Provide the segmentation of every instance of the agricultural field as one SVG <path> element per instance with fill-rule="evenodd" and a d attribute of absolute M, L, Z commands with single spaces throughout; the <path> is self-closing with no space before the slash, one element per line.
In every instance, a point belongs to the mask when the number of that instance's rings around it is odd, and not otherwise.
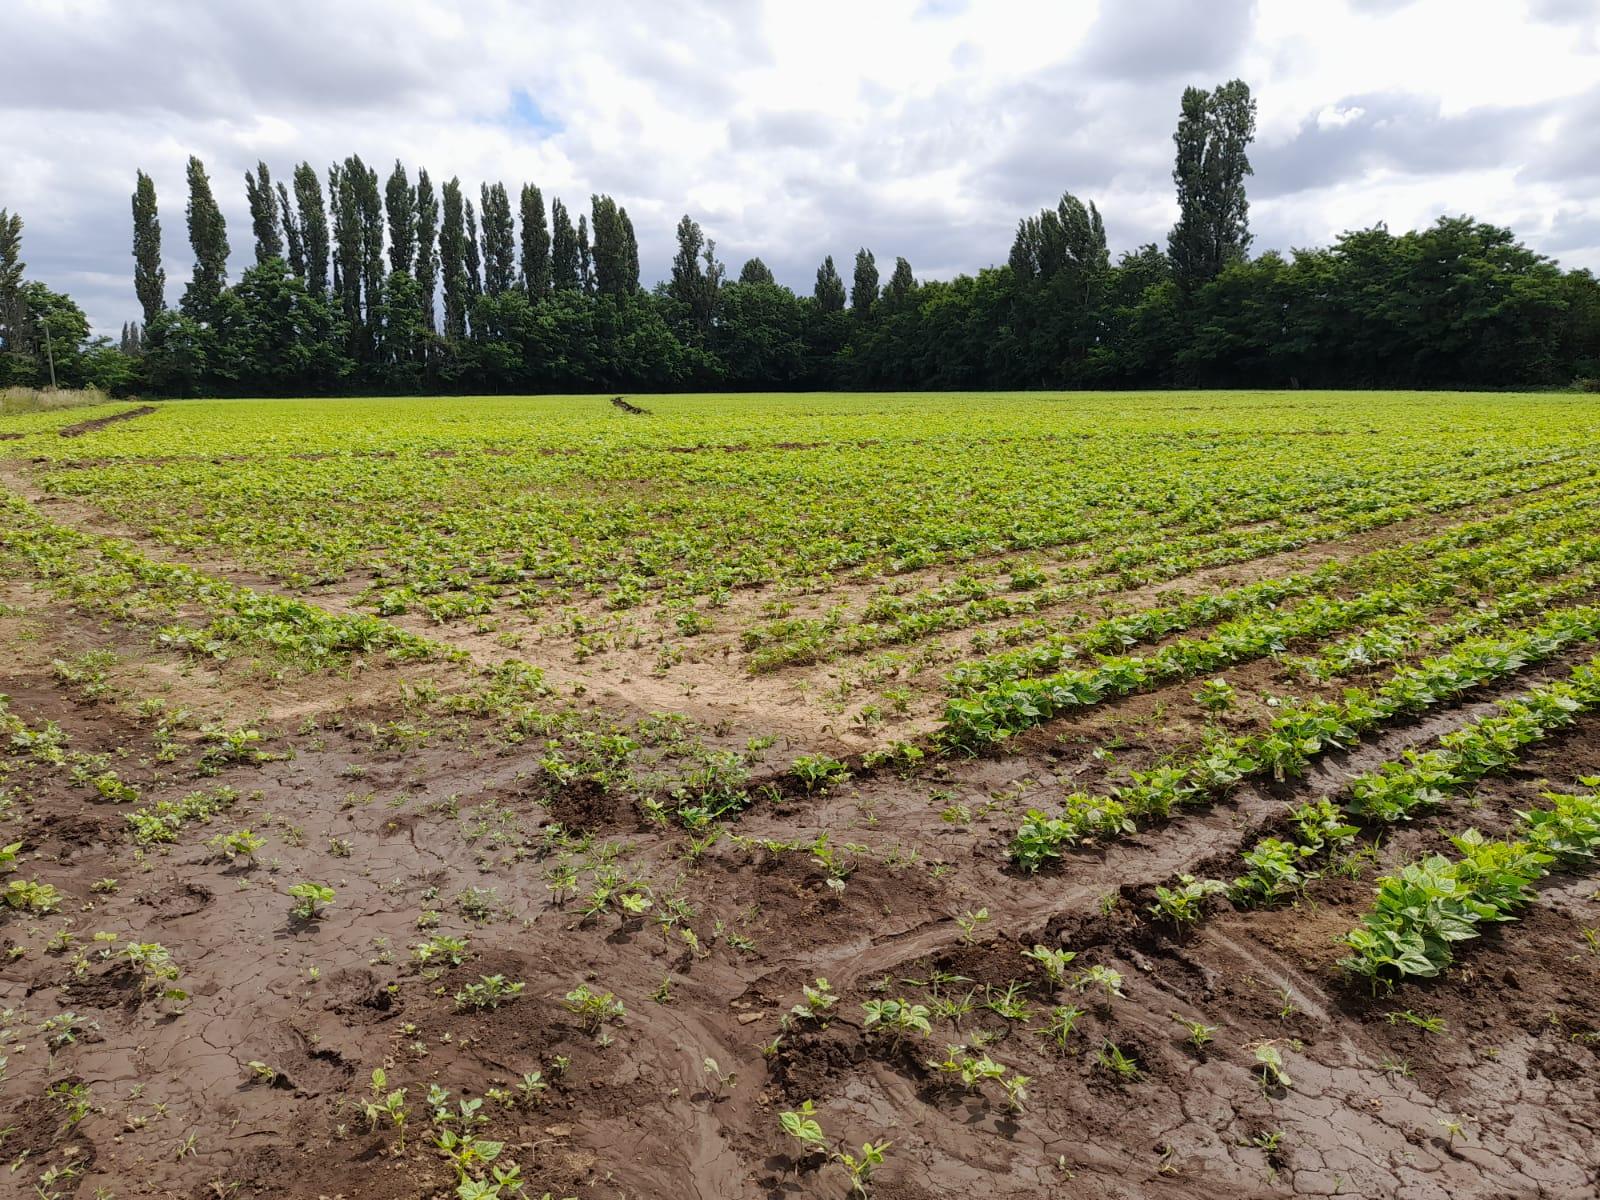
<path fill-rule="evenodd" d="M 1600 1178 L 1600 396 L 1210 392 L 1144 394 L 790 395 L 187 401 L 0 415 L 0 1175 L 14 1194 L 59 1197 L 941 1198 L 978 1188 L 995 1197 L 1594 1197 Z"/>

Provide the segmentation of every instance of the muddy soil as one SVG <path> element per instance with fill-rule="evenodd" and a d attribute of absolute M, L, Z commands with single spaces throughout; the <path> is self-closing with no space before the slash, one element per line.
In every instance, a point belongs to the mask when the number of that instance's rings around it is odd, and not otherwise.
<path fill-rule="evenodd" d="M 1059 871 L 1025 879 L 1006 867 L 1005 839 L 1021 809 L 1077 783 L 1049 742 L 905 780 L 881 774 L 826 794 L 761 804 L 707 845 L 649 823 L 615 798 L 541 782 L 537 747 L 509 745 L 490 729 L 395 749 L 371 732 L 399 714 L 373 706 L 265 728 L 268 761 L 201 768 L 193 747 L 167 757 L 128 696 L 89 699 L 46 665 L 84 645 L 81 625 L 33 613 L 28 651 L 0 677 L 11 713 L 34 731 L 55 722 L 74 751 L 105 758 L 140 799 L 114 804 L 81 777 L 7 749 L 5 839 L 24 843 L 16 875 L 60 889 L 59 911 L 0 917 L 7 1068 L 0 1105 L 10 1179 L 63 1196 L 451 1196 L 455 1177 L 434 1142 L 428 1089 L 485 1101 L 482 1127 L 536 1196 L 814 1197 L 847 1195 L 847 1172 L 783 1135 L 778 1115 L 812 1101 L 830 1147 L 890 1140 L 873 1195 L 920 1199 L 980 1187 L 993 1196 L 1593 1196 L 1600 1173 L 1600 965 L 1595 877 L 1555 876 L 1521 921 L 1470 944 L 1445 979 L 1374 997 L 1344 979 L 1335 942 L 1368 903 L 1372 874 L 1441 844 L 1441 829 L 1500 829 L 1543 788 L 1600 771 L 1600 723 L 1588 718 L 1466 801 L 1383 842 L 1352 877 L 1325 878 L 1290 908 L 1236 912 L 1223 903 L 1182 939 L 1142 913 L 1150 887 L 1188 869 L 1225 874 L 1231 856 L 1281 809 L 1281 795 L 1244 789 L 1227 803 L 1071 858 Z M 184 825 L 173 842 L 139 846 L 127 818 L 132 809 L 220 787 L 235 793 L 224 812 Z M 1121 973 L 1121 994 L 1051 985 L 1022 952 L 1038 943 Z M 932 1065 L 956 1042 L 1028 1078 L 1020 1113 L 995 1081 L 967 1089 Z M 962 1013 L 898 1042 L 865 1028 L 864 1002 L 901 998 Z M 1419 725 L 1318 768 L 1301 792 L 1335 791 L 1343 777 L 1438 731 Z M 187 1000 L 167 999 L 123 948 L 157 941 L 172 955 Z M 365 1114 L 375 1067 L 405 1093 L 406 1131 Z M 584 913 L 607 870 L 649 897 L 650 908 Z M 291 915 L 288 885 L 305 879 L 332 885 L 336 899 L 313 920 Z M 579 987 L 622 1001 L 622 1015 L 595 1023 L 565 999 Z M 253 858 L 228 859 L 207 842 L 244 827 L 266 839 Z M 1264 1087 L 1252 1047 L 1279 1046 L 1291 1084 Z M 418 960 L 412 949 L 441 934 L 466 940 L 461 962 Z M 785 1017 L 820 975 L 835 999 L 816 1019 Z M 1052 1009 L 1081 1010 L 1061 1046 L 1043 1035 Z M 478 1008 L 485 977 L 523 986 Z M 1215 1027 L 1199 1048 L 1176 1017 Z M 1444 1022 L 1432 1033 L 1396 1013 Z"/>
<path fill-rule="evenodd" d="M 84 421 L 63 427 L 58 432 L 61 437 L 78 437 L 113 424 L 143 416 L 158 411 L 154 405 L 142 405 L 137 407 L 107 416 Z"/>

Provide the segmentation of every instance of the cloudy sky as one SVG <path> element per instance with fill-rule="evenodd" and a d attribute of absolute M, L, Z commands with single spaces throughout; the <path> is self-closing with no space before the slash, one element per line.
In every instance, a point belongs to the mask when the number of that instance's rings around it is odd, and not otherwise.
<path fill-rule="evenodd" d="M 1015 220 L 1071 191 L 1100 204 L 1115 251 L 1163 238 L 1173 218 L 1170 140 L 1182 87 L 1244 77 L 1260 102 L 1251 197 L 1256 249 L 1325 243 L 1337 231 L 1382 221 L 1399 230 L 1459 211 L 1504 224 L 1563 263 L 1600 269 L 1600 0 L 679 0 L 671 5 L 640 0 L 271 0 L 2 0 L 5 73 L 0 93 L 0 206 L 23 213 L 29 273 L 77 297 L 102 332 L 137 314 L 131 283 L 129 196 L 136 167 L 154 175 L 162 206 L 170 301 L 177 302 L 191 262 L 183 224 L 183 163 L 191 152 L 206 161 L 229 222 L 235 276 L 251 256 L 242 175 L 260 157 L 281 177 L 302 158 L 320 166 L 355 152 L 385 173 L 396 157 L 441 179 L 533 181 L 577 210 L 594 190 L 612 193 L 634 217 L 647 284 L 668 271 L 674 223 L 685 210 L 701 221 L 732 269 L 758 252 L 787 284 L 808 290 L 822 254 L 846 261 L 864 244 L 886 265 L 904 254 L 921 277 L 945 277 L 1005 260 Z"/>

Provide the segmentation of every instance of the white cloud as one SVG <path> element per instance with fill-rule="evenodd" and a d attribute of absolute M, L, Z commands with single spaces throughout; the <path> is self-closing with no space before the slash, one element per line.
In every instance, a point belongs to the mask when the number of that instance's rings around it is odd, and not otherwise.
<path fill-rule="evenodd" d="M 0 204 L 23 213 L 31 273 L 78 296 L 101 331 L 133 316 L 128 196 L 137 167 L 154 174 L 161 199 L 171 300 L 179 297 L 190 263 L 183 222 L 183 162 L 191 151 L 206 161 L 229 221 L 235 276 L 251 258 L 241 174 L 261 156 L 283 177 L 302 158 L 320 167 L 355 152 L 384 172 L 396 157 L 441 179 L 531 181 L 579 212 L 593 190 L 613 193 L 635 218 L 647 280 L 666 273 L 677 216 L 692 211 L 733 268 L 758 253 L 788 282 L 806 289 L 823 253 L 844 262 L 864 243 L 886 264 L 905 254 L 920 275 L 946 275 L 1004 260 L 1016 219 L 1070 189 L 1098 201 L 1117 249 L 1162 239 L 1171 220 L 1170 139 L 1182 86 L 1245 77 L 1261 103 L 1253 188 L 1257 249 L 1325 241 L 1341 229 L 1383 220 L 1398 229 L 1456 211 L 1504 224 L 1569 264 L 1600 267 L 1600 204 L 1593 199 L 1600 68 L 1593 5 L 1572 2 L 1223 0 L 1202 4 L 1178 0 L 711 0 L 669 6 L 596 0 L 582 6 L 543 0 L 277 0 L 273 5 L 218 5 L 205 0 L 7 0 L 7 84 L 0 92 Z"/>

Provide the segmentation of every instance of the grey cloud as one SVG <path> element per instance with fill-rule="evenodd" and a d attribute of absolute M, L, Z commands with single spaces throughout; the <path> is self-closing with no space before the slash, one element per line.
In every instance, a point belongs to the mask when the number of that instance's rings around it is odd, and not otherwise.
<path fill-rule="evenodd" d="M 1074 59 L 1074 65 L 1100 79 L 1110 78 L 1125 82 L 1167 80 L 1193 75 L 1192 83 L 1211 82 L 1211 76 L 1229 72 L 1249 43 L 1256 7 L 1255 0 L 1214 0 L 1200 5 L 1184 0 L 1147 0 L 1141 3 L 1105 2 Z"/>
<path fill-rule="evenodd" d="M 1542 143 L 1530 140 L 1531 153 L 1519 175 L 1519 180 L 1574 183 L 1600 180 L 1600 86 L 1587 92 L 1550 107 L 1558 119 L 1554 136 Z"/>
<path fill-rule="evenodd" d="M 1344 97 L 1329 108 L 1352 115 L 1346 120 L 1321 122 L 1316 114 L 1308 115 L 1288 142 L 1258 146 L 1251 155 L 1256 177 L 1251 190 L 1260 196 L 1280 196 L 1357 179 L 1369 171 L 1380 168 L 1420 175 L 1451 172 L 1513 162 L 1546 110 L 1541 106 L 1472 109 L 1460 114 L 1444 115 L 1436 98 L 1393 92 Z"/>
<path fill-rule="evenodd" d="M 372 21 L 328 22 L 320 5 L 292 0 L 280 5 L 211 7 L 155 3 L 109 6 L 90 21 L 71 11 L 34 10 L 26 21 L 7 15 L 13 26 L 8 54 L 11 104 L 18 107 L 128 113 L 171 112 L 187 118 L 222 117 L 254 109 L 304 109 L 330 105 L 357 110 L 380 109 L 424 94 L 439 72 L 466 65 L 462 47 L 437 40 L 425 46 L 405 42 L 402 26 L 374 12 Z"/>
<path fill-rule="evenodd" d="M 1562 24 L 1596 20 L 1597 14 L 1595 0 L 1530 0 L 1529 7 L 1530 14 L 1537 19 L 1554 23 Z"/>
<path fill-rule="evenodd" d="M 1546 251 L 1557 254 L 1600 249 L 1600 213 L 1589 213 L 1563 208 L 1555 214 L 1544 237 L 1540 239 Z"/>
<path fill-rule="evenodd" d="M 729 130 L 729 144 L 734 150 L 763 152 L 776 149 L 816 149 L 834 144 L 839 138 L 835 123 L 820 113 L 789 110 L 782 110 L 738 118 L 731 123 Z"/>
<path fill-rule="evenodd" d="M 1098 100 L 1061 82 L 1057 72 L 1051 70 L 1032 80 L 1018 81 L 994 97 L 993 110 L 1005 115 L 993 126 L 986 153 L 980 154 L 981 169 L 998 200 L 1030 210 L 1055 201 L 1065 189 L 1088 199 L 1110 188 L 1117 180 L 1131 178 L 1154 184 L 1170 172 L 1170 134 L 1178 97 L 1146 89 L 1114 87 L 1097 90 Z"/>

